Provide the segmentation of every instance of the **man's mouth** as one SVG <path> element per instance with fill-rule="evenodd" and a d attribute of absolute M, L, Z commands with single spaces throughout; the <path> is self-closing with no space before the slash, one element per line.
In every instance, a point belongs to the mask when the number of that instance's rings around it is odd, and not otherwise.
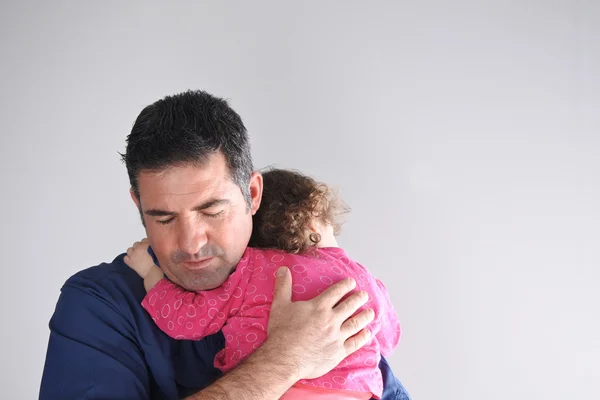
<path fill-rule="evenodd" d="M 194 260 L 183 261 L 182 264 L 186 269 L 193 270 L 197 270 L 205 268 L 208 266 L 213 257 L 205 257 L 205 258 Z"/>

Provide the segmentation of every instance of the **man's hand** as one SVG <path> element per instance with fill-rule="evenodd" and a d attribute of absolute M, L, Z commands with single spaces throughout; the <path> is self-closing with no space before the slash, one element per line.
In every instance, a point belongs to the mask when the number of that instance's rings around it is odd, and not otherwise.
<path fill-rule="evenodd" d="M 374 318 L 374 312 L 370 309 L 366 309 L 353 316 L 356 311 L 368 301 L 368 295 L 362 290 L 341 301 L 344 296 L 355 288 L 356 282 L 352 279 L 346 279 L 335 284 L 310 301 L 291 302 L 292 286 L 291 275 L 288 268 L 282 266 L 278 271 L 273 301 L 270 313 L 268 329 L 268 339 L 263 346 L 263 350 L 272 351 L 274 356 L 289 363 L 289 367 L 295 369 L 298 379 L 311 379 L 319 377 L 333 369 L 345 358 L 366 344 L 370 338 L 370 331 L 365 328 Z"/>

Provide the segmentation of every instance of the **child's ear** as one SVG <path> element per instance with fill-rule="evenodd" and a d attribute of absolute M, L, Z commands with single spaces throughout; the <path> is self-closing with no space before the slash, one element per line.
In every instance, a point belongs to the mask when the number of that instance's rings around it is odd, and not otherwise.
<path fill-rule="evenodd" d="M 312 218 L 310 222 L 308 224 L 308 229 L 312 232 L 316 233 L 320 233 L 322 229 L 323 226 L 319 219 L 315 217 L 316 218 Z"/>

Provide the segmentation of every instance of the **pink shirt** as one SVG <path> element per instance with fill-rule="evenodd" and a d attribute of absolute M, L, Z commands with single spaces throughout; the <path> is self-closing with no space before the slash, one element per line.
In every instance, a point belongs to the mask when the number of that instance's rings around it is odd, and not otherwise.
<path fill-rule="evenodd" d="M 299 383 L 327 389 L 339 389 L 371 393 L 376 397 L 380 397 L 383 389 L 382 377 L 378 366 L 381 354 L 388 357 L 397 345 L 401 335 L 400 325 L 383 283 L 374 277 L 360 264 L 350 259 L 341 248 L 318 248 L 314 254 L 291 254 L 276 250 L 267 250 L 248 247 L 236 269 L 220 287 L 207 291 L 189 292 L 166 279 L 161 280 L 143 299 L 142 305 L 150 314 L 160 329 L 175 339 L 199 339 L 222 330 L 225 337 L 225 348 L 215 357 L 215 366 L 225 373 L 232 369 L 262 344 L 267 338 L 268 317 L 273 295 L 275 272 L 279 266 L 288 266 L 292 274 L 292 301 L 310 300 L 334 283 L 348 277 L 355 278 L 358 290 L 365 290 L 369 295 L 369 302 L 360 309 L 372 308 L 376 316 L 368 327 L 372 334 L 370 342 L 341 362 L 336 368 L 319 378 L 310 380 L 301 380 Z"/>

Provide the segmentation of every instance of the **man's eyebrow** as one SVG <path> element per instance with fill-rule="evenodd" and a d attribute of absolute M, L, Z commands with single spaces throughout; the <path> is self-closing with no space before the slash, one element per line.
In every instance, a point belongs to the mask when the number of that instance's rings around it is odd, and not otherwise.
<path fill-rule="evenodd" d="M 211 199 L 193 208 L 194 211 L 200 211 L 216 206 L 225 205 L 230 203 L 230 200 L 224 199 Z M 175 212 L 158 209 L 149 209 L 144 211 L 144 214 L 150 216 L 174 216 L 178 214 Z"/>
<path fill-rule="evenodd" d="M 213 207 L 222 205 L 226 205 L 230 203 L 230 200 L 226 199 L 211 199 L 193 208 L 194 211 L 200 211 Z"/>
<path fill-rule="evenodd" d="M 157 209 L 150 209 L 148 210 L 144 210 L 144 214 L 150 216 L 173 216 L 177 214 L 178 213 L 163 210 Z"/>

